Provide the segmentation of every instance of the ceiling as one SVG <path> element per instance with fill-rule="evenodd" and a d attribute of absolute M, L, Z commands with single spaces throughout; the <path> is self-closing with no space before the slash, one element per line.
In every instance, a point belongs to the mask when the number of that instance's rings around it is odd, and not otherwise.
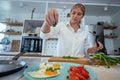
<path fill-rule="evenodd" d="M 31 13 L 32 9 L 34 8 L 36 9 L 35 13 L 45 13 L 45 3 L 46 1 L 51 3 L 51 5 L 48 6 L 50 7 L 57 7 L 55 8 L 59 7 L 64 8 L 65 5 L 67 9 L 68 8 L 72 7 L 71 6 L 70 4 L 79 3 L 79 2 L 85 4 L 86 8 L 86 15 L 90 15 L 103 16 L 111 16 L 120 11 L 120 0 L 0 0 L 0 17 L 4 17 L 5 15 L 14 14 L 14 15 L 18 13 L 24 14 L 25 13 Z M 52 6 L 52 3 L 57 3 L 53 5 Z M 105 7 L 107 7 L 106 10 L 105 9 L 104 11 Z M 42 4 L 40 3 L 41 1 L 42 3 Z"/>

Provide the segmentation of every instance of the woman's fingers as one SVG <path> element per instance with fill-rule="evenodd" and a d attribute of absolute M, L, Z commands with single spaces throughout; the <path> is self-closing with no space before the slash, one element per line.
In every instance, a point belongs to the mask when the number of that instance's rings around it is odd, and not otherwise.
<path fill-rule="evenodd" d="M 58 13 L 56 9 L 51 9 L 47 12 L 46 17 L 46 21 L 48 25 L 48 26 L 52 26 L 54 24 L 58 22 Z"/>
<path fill-rule="evenodd" d="M 103 48 L 103 44 L 100 42 L 98 42 L 99 45 L 99 49 L 102 49 Z"/>
<path fill-rule="evenodd" d="M 103 49 L 103 44 L 100 42 L 98 42 L 99 46 L 98 47 L 96 42 L 93 48 L 97 51 L 101 49 Z"/>
<path fill-rule="evenodd" d="M 54 17 L 55 13 L 54 15 L 54 9 L 51 9 L 48 13 L 49 17 L 49 21 L 50 20 L 52 24 L 55 23 L 55 18 Z"/>
<path fill-rule="evenodd" d="M 58 21 L 58 13 L 56 9 L 54 9 L 53 13 L 54 11 L 54 15 L 55 23 L 59 22 Z"/>
<path fill-rule="evenodd" d="M 46 24 L 49 26 L 53 25 L 52 24 L 50 20 L 48 15 L 46 15 Z"/>

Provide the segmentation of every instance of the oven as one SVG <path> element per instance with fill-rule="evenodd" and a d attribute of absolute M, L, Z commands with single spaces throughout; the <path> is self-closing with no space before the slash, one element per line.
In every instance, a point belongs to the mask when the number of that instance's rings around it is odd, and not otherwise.
<path fill-rule="evenodd" d="M 21 52 L 25 51 L 28 52 L 37 53 L 41 53 L 42 51 L 42 42 L 43 42 L 41 38 L 37 36 L 23 36 L 22 39 L 21 46 L 21 50 L 20 48 Z"/>

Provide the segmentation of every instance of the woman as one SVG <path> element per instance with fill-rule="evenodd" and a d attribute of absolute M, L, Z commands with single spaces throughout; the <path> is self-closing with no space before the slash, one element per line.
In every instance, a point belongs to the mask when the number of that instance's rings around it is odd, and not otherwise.
<path fill-rule="evenodd" d="M 47 39 L 51 37 L 56 36 L 58 37 L 57 54 L 59 56 L 71 56 L 84 57 L 85 55 L 85 53 L 92 53 L 98 50 L 103 48 L 103 45 L 99 42 L 98 41 L 99 46 L 96 45 L 96 44 L 92 47 L 89 48 L 88 37 L 87 33 L 83 30 L 81 24 L 80 26 L 81 21 L 85 14 L 85 7 L 81 4 L 77 3 L 79 4 L 75 4 L 72 8 L 69 15 L 70 17 L 70 21 L 66 22 L 68 23 L 64 23 L 62 22 L 58 23 L 58 13 L 56 9 L 51 9 L 47 12 L 46 17 L 46 18 L 43 25 L 41 29 L 42 30 L 40 35 L 42 39 Z M 56 24 L 57 22 L 57 24 L 55 27 L 52 25 Z"/>

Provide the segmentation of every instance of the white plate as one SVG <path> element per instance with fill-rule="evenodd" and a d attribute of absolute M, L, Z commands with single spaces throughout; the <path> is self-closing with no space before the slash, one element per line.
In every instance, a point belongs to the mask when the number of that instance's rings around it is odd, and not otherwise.
<path fill-rule="evenodd" d="M 60 74 L 58 70 L 58 74 L 52 75 L 46 75 L 45 72 L 38 71 L 34 71 L 32 72 L 28 72 L 29 75 L 35 78 L 47 78 L 56 76 Z"/>
<path fill-rule="evenodd" d="M 59 73 L 57 75 L 54 75 L 54 76 L 49 76 L 45 78 L 45 77 L 42 77 L 42 78 L 35 78 L 29 75 L 28 72 L 37 71 L 38 70 L 39 64 L 33 65 L 34 66 L 28 67 L 27 69 L 25 69 L 25 71 L 24 71 L 24 77 L 25 77 L 25 80 L 69 80 L 66 78 L 68 76 L 69 73 L 68 73 L 68 70 L 69 70 L 70 66 L 75 66 L 76 65 L 76 66 L 81 64 L 75 64 L 75 63 L 68 63 L 68 62 L 48 62 L 52 64 L 52 63 L 60 64 L 63 67 L 59 70 Z M 86 68 L 90 75 L 90 79 L 89 80 L 97 80 L 97 73 L 92 69 L 87 66 L 84 67 Z M 59 75 L 58 75 L 59 74 Z"/>

